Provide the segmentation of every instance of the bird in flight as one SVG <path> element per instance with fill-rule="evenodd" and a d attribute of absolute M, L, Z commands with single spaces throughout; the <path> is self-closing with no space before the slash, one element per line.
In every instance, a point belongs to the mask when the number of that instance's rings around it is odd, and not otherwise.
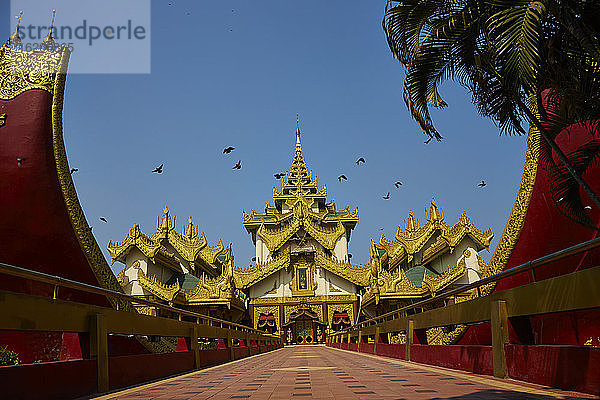
<path fill-rule="evenodd" d="M 155 173 L 161 174 L 163 172 L 163 168 L 164 164 L 163 162 L 161 165 L 155 168 L 152 172 Z"/>
<path fill-rule="evenodd" d="M 365 163 L 365 159 L 362 157 L 360 157 L 355 163 L 358 165 L 360 165 L 361 161 L 363 163 Z"/>
<path fill-rule="evenodd" d="M 478 185 L 478 187 L 485 187 L 487 185 L 485 181 L 483 179 Z"/>
<path fill-rule="evenodd" d="M 223 150 L 223 154 L 228 154 L 232 152 L 235 148 L 235 147 L 230 146 L 228 147 Z"/>
<path fill-rule="evenodd" d="M 242 168 L 241 164 L 241 160 L 237 160 L 239 161 L 231 168 L 237 170 L 238 170 Z"/>
<path fill-rule="evenodd" d="M 70 174 L 73 174 L 74 172 L 78 172 L 78 169 L 77 168 L 74 168 L 70 169 Z"/>
<path fill-rule="evenodd" d="M 398 187 L 402 186 L 402 182 L 398 181 L 397 180 L 394 184 L 396 188 L 400 188 Z"/>
<path fill-rule="evenodd" d="M 584 209 L 591 210 L 592 208 L 592 207 L 588 205 L 584 207 Z"/>
<path fill-rule="evenodd" d="M 347 180 L 347 177 L 343 174 L 338 177 L 338 181 L 341 182 L 343 180 Z"/>
<path fill-rule="evenodd" d="M 21 158 L 17 158 L 16 161 L 18 167 L 20 167 L 26 159 L 27 158 L 22 157 Z"/>
<path fill-rule="evenodd" d="M 383 199 L 390 199 L 390 192 L 389 192 L 385 195 L 387 196 L 383 196 Z"/>
<path fill-rule="evenodd" d="M 432 137 L 428 137 L 430 138 L 423 143 L 426 144 L 427 144 L 432 140 L 433 136 L 430 136 Z"/>
<path fill-rule="evenodd" d="M 276 179 L 280 179 L 284 177 L 285 175 L 285 173 L 278 173 L 274 174 L 274 176 Z"/>
<path fill-rule="evenodd" d="M 100 217 L 99 219 L 105 223 L 107 223 L 107 219 L 104 217 Z"/>

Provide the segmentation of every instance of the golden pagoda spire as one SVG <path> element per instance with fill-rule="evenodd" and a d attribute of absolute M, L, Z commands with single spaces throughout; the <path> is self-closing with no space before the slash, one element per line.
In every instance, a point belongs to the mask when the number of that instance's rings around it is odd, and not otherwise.
<path fill-rule="evenodd" d="M 53 8 L 52 20 L 49 32 L 47 36 L 42 42 L 43 45 L 45 45 L 44 48 L 48 49 L 53 47 L 55 43 L 52 33 L 54 26 L 55 14 L 56 10 L 54 9 Z"/>
<path fill-rule="evenodd" d="M 19 16 L 15 16 L 16 19 L 18 19 L 18 23 L 16 29 L 16 30 L 9 38 L 9 42 L 11 46 L 18 46 L 22 44 L 19 34 L 20 25 L 23 13 L 21 10 Z"/>
<path fill-rule="evenodd" d="M 296 153 L 300 153 L 302 152 L 301 147 L 300 137 L 299 120 L 299 116 L 297 113 L 297 119 L 296 138 Z"/>
<path fill-rule="evenodd" d="M 191 237 L 197 236 L 197 232 L 195 228 L 194 227 L 192 217 L 190 216 L 188 220 L 188 224 L 187 228 L 184 228 L 183 233 L 189 238 L 193 238 Z"/>
<path fill-rule="evenodd" d="M 302 152 L 300 138 L 301 133 L 299 127 L 299 118 L 297 113 L 296 143 L 296 147 L 292 163 L 291 169 L 286 180 L 290 183 L 296 186 L 301 183 L 307 184 L 312 181 L 309 175 Z"/>
<path fill-rule="evenodd" d="M 426 216 L 428 220 L 443 220 L 444 218 L 442 209 L 437 207 L 436 204 L 435 198 L 432 198 L 431 202 L 429 215 L 427 215 L 427 210 L 425 210 L 426 212 Z"/>

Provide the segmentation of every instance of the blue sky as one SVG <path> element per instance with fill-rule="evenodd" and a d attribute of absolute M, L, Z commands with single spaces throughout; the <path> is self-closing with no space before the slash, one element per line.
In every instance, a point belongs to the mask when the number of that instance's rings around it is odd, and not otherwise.
<path fill-rule="evenodd" d="M 402 99 L 403 67 L 392 58 L 380 25 L 386 1 L 320 1 L 286 2 L 269 0 L 216 2 L 175 0 L 170 7 L 167 1 L 152 1 L 151 40 L 151 75 L 73 74 L 67 79 L 64 113 L 64 133 L 70 165 L 80 170 L 72 176 L 90 225 L 107 258 L 106 247 L 109 240 L 121 241 L 135 222 L 148 234 L 153 234 L 157 218 L 166 204 L 177 219 L 178 231 L 191 215 L 212 246 L 221 238 L 224 243 L 232 242 L 237 265 L 248 265 L 254 254 L 253 242 L 241 225 L 242 210 L 262 211 L 267 200 L 272 202 L 272 185 L 281 186 L 272 175 L 290 168 L 295 141 L 296 112 L 300 114 L 303 152 L 308 165 L 339 207 L 359 208 L 360 221 L 352 235 L 350 247 L 354 263 L 367 263 L 370 238 L 378 239 L 383 230 L 390 238 L 412 209 L 421 221 L 433 195 L 442 207 L 448 224 L 455 224 L 464 209 L 480 229 L 492 228 L 495 235 L 492 250 L 496 246 L 513 203 L 521 175 L 526 137 L 500 135 L 493 123 L 477 115 L 467 92 L 456 85 L 446 85 L 441 92 L 450 106 L 434 115 L 445 140 L 423 144 L 425 138 L 407 110 Z M 152 168 L 165 162 L 163 175 L 151 174 Z M 237 149 L 226 157 L 221 150 L 230 145 Z M 358 167 L 353 162 L 362 155 L 367 163 Z M 231 167 L 241 159 L 243 170 L 233 171 Z M 349 180 L 340 184 L 336 177 L 343 172 Z M 6 21 L 9 13 L 6 4 L 0 16 Z M 483 178 L 489 184 L 484 189 L 476 186 Z M 405 184 L 398 190 L 392 185 L 397 179 Z M 381 199 L 389 190 L 391 200 Z M 98 221 L 102 215 L 109 223 Z"/>

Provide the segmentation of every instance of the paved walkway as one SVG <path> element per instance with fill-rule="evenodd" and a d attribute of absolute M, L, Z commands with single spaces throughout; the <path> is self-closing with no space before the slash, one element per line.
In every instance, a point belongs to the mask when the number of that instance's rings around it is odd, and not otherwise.
<path fill-rule="evenodd" d="M 167 379 L 103 396 L 98 399 L 118 399 L 122 400 L 141 399 L 181 400 L 259 399 L 368 399 L 514 399 L 593 398 L 593 396 L 584 396 L 550 389 L 535 385 L 509 380 L 501 380 L 479 375 L 468 374 L 446 369 L 381 357 L 361 354 L 319 346 L 294 346 L 203 370 Z"/>

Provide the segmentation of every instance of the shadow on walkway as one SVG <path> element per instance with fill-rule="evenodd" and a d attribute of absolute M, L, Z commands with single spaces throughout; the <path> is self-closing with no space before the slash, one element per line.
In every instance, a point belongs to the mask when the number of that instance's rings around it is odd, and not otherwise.
<path fill-rule="evenodd" d="M 491 400 L 501 399 L 514 400 L 533 400 L 566 399 L 582 399 L 579 397 L 558 397 L 534 394 L 504 390 L 496 389 L 485 389 L 472 393 L 449 397 L 431 397 L 431 400 L 451 400 L 455 399 L 466 400 L 484 400 L 482 399 Z M 426 393 L 426 390 L 417 390 L 415 392 Z"/>

